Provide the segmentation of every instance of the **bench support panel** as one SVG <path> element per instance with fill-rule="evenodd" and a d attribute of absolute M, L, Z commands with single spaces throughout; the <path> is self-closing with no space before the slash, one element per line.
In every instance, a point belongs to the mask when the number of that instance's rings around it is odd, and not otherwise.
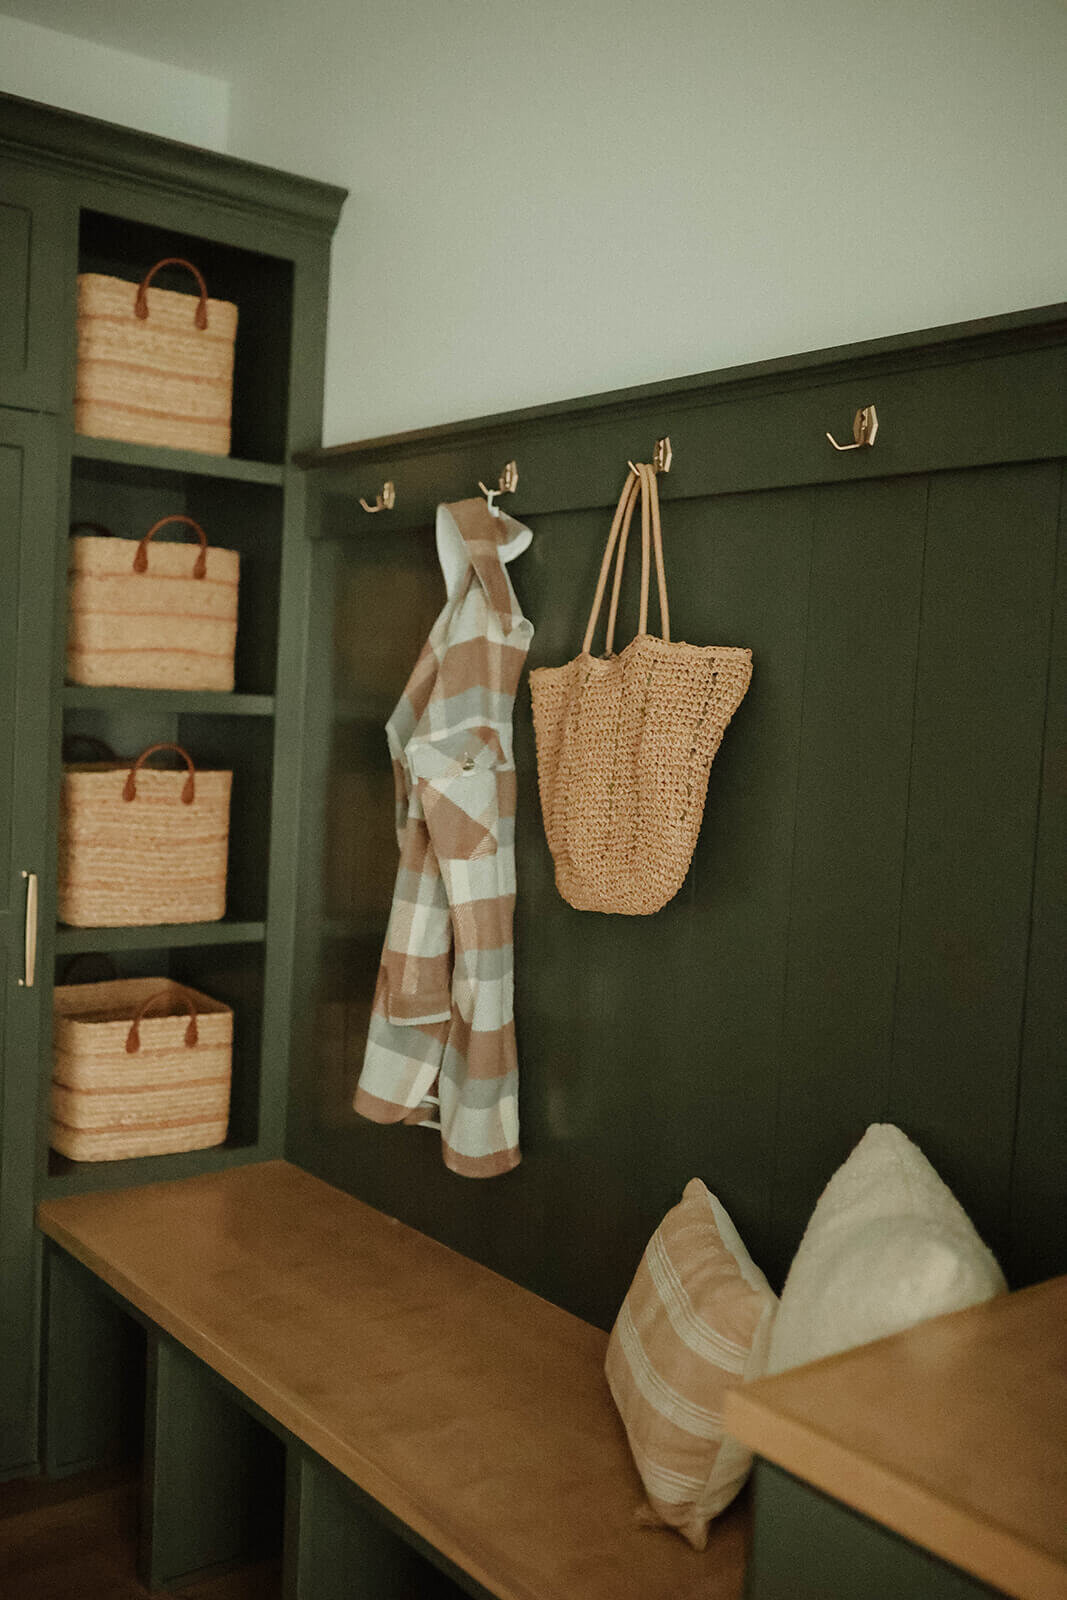
<path fill-rule="evenodd" d="M 51 1478 L 119 1462 L 136 1460 L 140 1450 L 144 1383 L 145 1341 L 141 1327 L 102 1291 L 98 1278 L 63 1251 L 49 1246 L 45 1252 L 45 1335 L 43 1369 L 43 1470 Z"/>
<path fill-rule="evenodd" d="M 1001 1593 L 767 1462 L 756 1463 L 755 1512 L 752 1544 L 745 1595 L 747 1600 L 872 1600 L 987 1600 Z"/>
<path fill-rule="evenodd" d="M 150 1333 L 148 1345 L 145 1441 L 139 1569 L 141 1580 L 150 1591 L 170 1587 L 193 1576 L 261 1557 L 277 1550 L 283 1474 L 282 1446 L 246 1412 L 229 1399 L 201 1362 L 167 1336 Z"/>
<path fill-rule="evenodd" d="M 364 1498 L 340 1473 L 294 1444 L 288 1454 L 283 1600 L 413 1600 L 462 1600 L 468 1592 L 479 1597 L 488 1593 L 476 1585 L 462 1589 L 436 1569 L 369 1508 Z"/>

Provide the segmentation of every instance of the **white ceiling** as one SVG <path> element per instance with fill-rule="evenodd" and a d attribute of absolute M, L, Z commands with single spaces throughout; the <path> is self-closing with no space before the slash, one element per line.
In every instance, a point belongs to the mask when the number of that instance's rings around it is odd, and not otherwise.
<path fill-rule="evenodd" d="M 261 40 L 272 25 L 301 16 L 305 19 L 317 0 L 202 0 L 0 0 L 0 13 L 150 59 L 227 79 L 236 76 L 249 51 L 249 40 Z"/>

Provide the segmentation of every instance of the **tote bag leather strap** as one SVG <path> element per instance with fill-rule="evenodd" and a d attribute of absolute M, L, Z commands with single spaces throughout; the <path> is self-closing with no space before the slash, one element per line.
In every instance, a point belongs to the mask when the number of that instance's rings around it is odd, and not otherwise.
<path fill-rule="evenodd" d="M 647 633 L 650 566 L 650 543 L 655 556 L 662 637 L 667 643 L 671 640 L 663 555 L 661 522 L 655 469 L 650 464 L 634 464 L 625 483 L 611 524 L 582 650 L 583 654 L 589 654 L 602 605 L 612 558 L 617 553 L 605 644 L 605 654 L 612 655 L 622 576 L 631 522 L 639 497 L 641 502 L 642 524 L 642 575 L 638 634 Z"/>

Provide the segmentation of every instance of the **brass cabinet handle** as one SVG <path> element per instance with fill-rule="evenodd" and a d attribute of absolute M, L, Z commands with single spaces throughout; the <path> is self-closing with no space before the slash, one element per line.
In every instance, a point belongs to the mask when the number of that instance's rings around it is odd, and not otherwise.
<path fill-rule="evenodd" d="M 35 982 L 38 926 L 38 879 L 37 874 L 23 870 L 22 876 L 26 883 L 25 935 L 24 944 L 24 977 L 19 979 L 19 986 L 33 987 Z"/>

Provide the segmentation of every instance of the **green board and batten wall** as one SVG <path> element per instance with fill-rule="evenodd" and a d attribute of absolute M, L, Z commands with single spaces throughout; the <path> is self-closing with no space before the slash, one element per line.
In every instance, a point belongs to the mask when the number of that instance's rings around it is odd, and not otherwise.
<path fill-rule="evenodd" d="M 1062 976 L 1064 539 L 1067 438 L 1067 318 L 1059 307 L 309 454 L 309 532 L 314 539 L 295 1022 L 287 1153 L 299 1163 L 601 1324 L 610 1324 L 648 1234 L 694 1174 L 723 1197 L 755 1256 L 779 1286 L 819 1190 L 870 1121 L 894 1120 L 929 1154 L 1019 1285 L 1067 1268 Z M 675 461 L 661 488 L 674 637 L 752 647 L 754 680 L 713 766 L 704 825 L 685 886 L 653 919 L 579 914 L 559 899 L 541 827 L 528 687 L 521 685 L 515 717 L 519 785 L 516 1003 L 524 1164 L 505 1178 L 478 1184 L 446 1173 L 433 1132 L 365 1124 L 350 1112 L 396 859 L 384 722 L 443 597 L 432 537 L 434 502 L 472 495 L 514 456 L 520 485 L 503 503 L 534 530 L 532 546 L 509 570 L 536 630 L 529 665 L 559 663 L 578 652 L 610 514 L 630 458 L 647 460 L 659 436 L 670 434 Z M 824 437 L 850 438 L 854 411 L 874 402 L 881 422 L 875 446 L 839 455 Z M 394 511 L 363 512 L 387 478 L 397 485 Z"/>

